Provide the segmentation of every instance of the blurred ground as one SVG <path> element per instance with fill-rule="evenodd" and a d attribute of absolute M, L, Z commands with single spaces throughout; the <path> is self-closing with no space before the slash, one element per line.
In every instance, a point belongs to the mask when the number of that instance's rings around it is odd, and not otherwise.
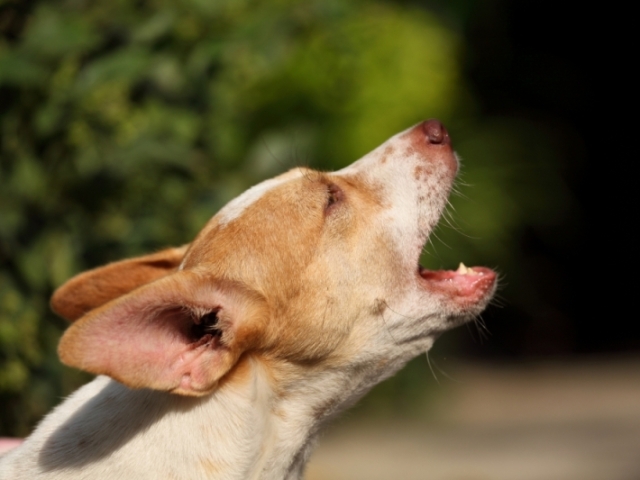
<path fill-rule="evenodd" d="M 306 476 L 308 480 L 640 480 L 640 357 L 599 360 L 543 363 L 507 367 L 501 366 L 460 364 L 446 369 L 451 379 L 440 377 L 439 396 L 429 407 L 429 412 L 421 421 L 382 421 L 375 425 L 371 418 L 347 420 L 329 429 L 312 458 Z"/>

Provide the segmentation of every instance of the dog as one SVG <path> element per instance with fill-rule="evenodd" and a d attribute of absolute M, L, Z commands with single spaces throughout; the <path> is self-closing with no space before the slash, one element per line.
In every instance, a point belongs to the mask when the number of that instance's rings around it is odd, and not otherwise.
<path fill-rule="evenodd" d="M 61 286 L 52 297 L 52 309 L 73 322 L 59 341 L 59 357 L 64 364 L 98 375 L 49 414 L 22 445 L 6 454 L 0 462 L 1 480 L 76 479 L 145 479 L 300 480 L 322 426 L 411 359 L 429 350 L 438 335 L 477 316 L 487 305 L 496 289 L 496 274 L 488 268 L 460 266 L 457 271 L 430 271 L 418 265 L 421 251 L 447 203 L 459 163 L 444 125 L 432 118 L 400 133 L 350 166 L 330 174 L 300 167 L 254 186 L 219 210 L 190 244 L 114 263 L 80 274 Z"/>

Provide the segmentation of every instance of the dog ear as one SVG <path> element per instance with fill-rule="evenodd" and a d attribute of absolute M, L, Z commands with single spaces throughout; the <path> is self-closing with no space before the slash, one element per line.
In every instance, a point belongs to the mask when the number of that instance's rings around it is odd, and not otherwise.
<path fill-rule="evenodd" d="M 107 375 L 132 388 L 147 388 L 194 396 L 204 395 L 215 389 L 217 382 L 235 363 L 251 342 L 252 334 L 266 317 L 263 297 L 238 283 L 220 282 L 189 271 L 180 271 L 142 287 L 91 312 L 70 326 L 61 339 L 58 350 L 62 363 L 96 374 Z"/>
<path fill-rule="evenodd" d="M 66 282 L 54 292 L 51 301 L 51 308 L 59 315 L 69 320 L 73 321 L 92 310 L 139 287 L 164 276 L 177 269 L 181 262 L 189 245 L 185 245 L 181 247 L 166 249 L 152 254 L 130 259 L 115 262 L 77 275 Z"/>

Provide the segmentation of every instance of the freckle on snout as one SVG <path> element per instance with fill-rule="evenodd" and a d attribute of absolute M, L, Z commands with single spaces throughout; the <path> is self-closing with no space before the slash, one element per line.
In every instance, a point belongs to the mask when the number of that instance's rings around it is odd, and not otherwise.
<path fill-rule="evenodd" d="M 413 156 L 416 154 L 416 149 L 410 145 L 403 150 L 403 156 L 406 158 Z"/>

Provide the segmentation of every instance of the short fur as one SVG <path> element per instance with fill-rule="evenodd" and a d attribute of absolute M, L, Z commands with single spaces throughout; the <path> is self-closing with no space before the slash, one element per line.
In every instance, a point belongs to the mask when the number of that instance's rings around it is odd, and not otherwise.
<path fill-rule="evenodd" d="M 174 479 L 265 480 L 300 479 L 320 428 L 340 411 L 354 403 L 375 384 L 395 373 L 411 358 L 427 351 L 440 333 L 472 318 L 484 309 L 495 289 L 495 273 L 485 268 L 432 272 L 418 266 L 421 250 L 445 206 L 458 166 L 446 129 L 433 119 L 399 134 L 347 168 L 331 174 L 298 168 L 248 190 L 213 217 L 190 245 L 118 262 L 78 275 L 59 288 L 52 298 L 53 309 L 73 322 L 60 341 L 59 354 L 63 363 L 100 375 L 57 407 L 22 445 L 1 458 L 0 480 L 76 479 Z"/>

